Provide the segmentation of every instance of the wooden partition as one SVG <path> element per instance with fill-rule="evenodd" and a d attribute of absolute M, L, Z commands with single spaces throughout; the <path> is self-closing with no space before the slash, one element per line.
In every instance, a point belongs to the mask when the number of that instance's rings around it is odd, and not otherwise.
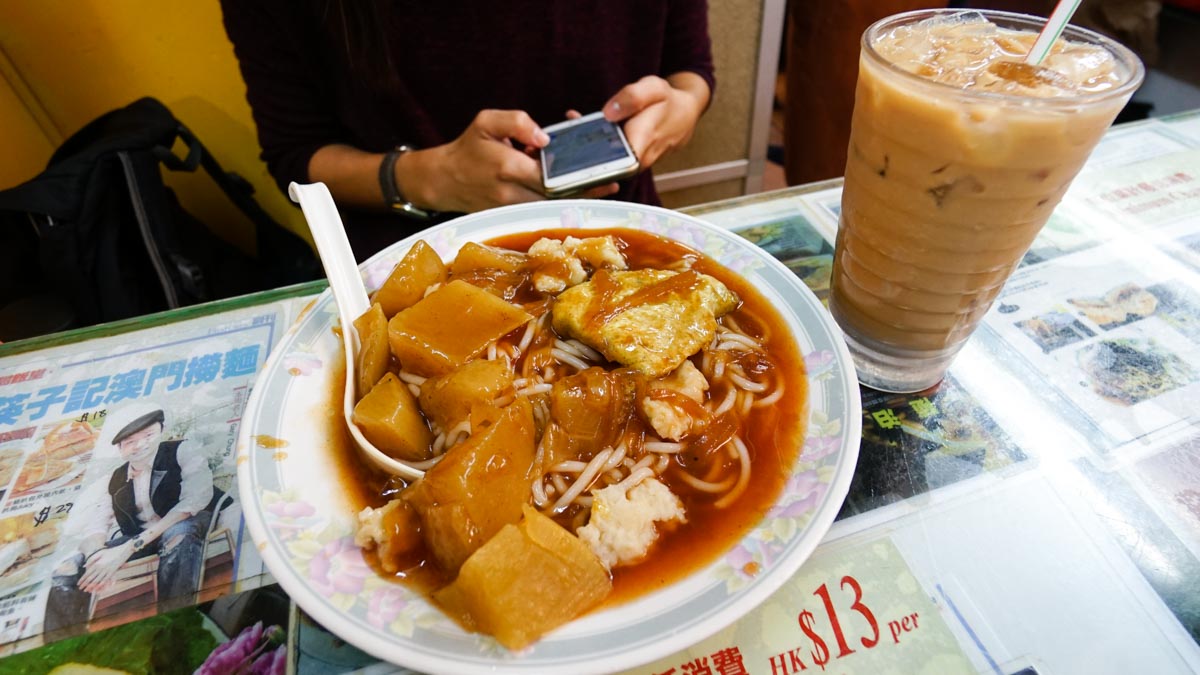
<path fill-rule="evenodd" d="M 655 169 L 657 184 L 666 206 L 679 207 L 760 191 L 765 166 L 775 79 L 785 14 L 785 0 L 709 0 L 709 18 L 717 80 L 716 95 L 688 147 L 665 158 Z"/>

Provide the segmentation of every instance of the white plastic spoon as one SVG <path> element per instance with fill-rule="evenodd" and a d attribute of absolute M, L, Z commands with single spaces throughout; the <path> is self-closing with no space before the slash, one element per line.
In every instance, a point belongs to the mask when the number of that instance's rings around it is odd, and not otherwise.
<path fill-rule="evenodd" d="M 289 194 L 301 207 L 309 226 L 338 308 L 345 354 L 345 391 L 343 399 L 343 414 L 352 437 L 362 453 L 371 463 L 383 470 L 410 479 L 422 478 L 424 472 L 402 461 L 390 457 L 367 440 L 353 420 L 356 386 L 355 372 L 360 341 L 353 321 L 369 309 L 370 303 L 336 206 L 325 184 L 317 183 L 304 185 L 293 182 L 289 185 Z"/>

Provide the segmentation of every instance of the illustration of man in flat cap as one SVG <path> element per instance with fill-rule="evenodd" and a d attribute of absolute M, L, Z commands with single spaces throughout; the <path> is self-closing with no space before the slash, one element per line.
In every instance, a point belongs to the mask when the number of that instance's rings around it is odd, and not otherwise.
<path fill-rule="evenodd" d="M 78 552 L 55 570 L 47 604 L 44 628 L 45 633 L 88 621 L 92 594 L 107 587 L 125 562 L 158 554 L 157 591 L 160 612 L 190 604 L 197 589 L 205 541 L 215 507 L 223 493 L 213 487 L 213 476 L 203 453 L 181 451 L 184 440 L 161 440 L 165 421 L 164 410 L 152 409 L 147 412 L 135 411 L 136 417 L 118 429 L 111 441 L 125 461 L 113 471 L 107 485 L 107 498 L 100 500 L 87 515 Z"/>

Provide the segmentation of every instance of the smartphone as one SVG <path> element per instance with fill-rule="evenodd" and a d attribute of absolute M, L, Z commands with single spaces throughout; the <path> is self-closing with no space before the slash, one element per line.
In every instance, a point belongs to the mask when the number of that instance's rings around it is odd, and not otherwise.
<path fill-rule="evenodd" d="M 544 191 L 548 197 L 561 197 L 577 193 L 593 186 L 613 182 L 633 175 L 638 171 L 639 164 L 620 127 L 604 118 L 602 112 L 598 112 L 543 128 L 552 140 L 540 151 Z"/>

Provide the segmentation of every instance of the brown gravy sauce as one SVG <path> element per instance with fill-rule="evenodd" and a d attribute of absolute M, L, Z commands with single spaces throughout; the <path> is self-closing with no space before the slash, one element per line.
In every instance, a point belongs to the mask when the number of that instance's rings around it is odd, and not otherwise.
<path fill-rule="evenodd" d="M 787 390 L 774 405 L 753 409 L 740 431 L 752 459 L 751 481 L 739 499 L 722 510 L 700 500 L 681 482 L 663 479 L 683 501 L 688 522 L 661 536 L 642 563 L 613 570 L 613 591 L 601 606 L 614 606 L 667 586 L 708 565 L 735 546 L 747 532 L 765 516 L 778 497 L 803 441 L 808 407 L 804 364 L 785 323 L 767 300 L 742 277 L 684 245 L 635 230 L 578 230 L 554 229 L 501 237 L 485 243 L 524 252 L 538 238 L 590 237 L 611 234 L 623 243 L 622 250 L 632 270 L 649 267 L 665 269 L 686 257 L 694 261 L 692 269 L 719 279 L 743 301 L 731 314 L 745 331 L 762 337 Z M 348 495 L 355 510 L 384 505 L 403 485 L 361 460 L 340 415 L 345 362 L 339 361 L 333 369 L 327 422 L 339 431 L 330 435 L 337 472 L 337 485 Z M 366 558 L 378 574 L 402 581 L 427 594 L 452 580 L 424 562 L 425 552 L 417 552 L 411 568 L 392 576 L 382 572 L 372 552 Z M 746 569 L 746 574 L 755 574 L 758 569 Z"/>

